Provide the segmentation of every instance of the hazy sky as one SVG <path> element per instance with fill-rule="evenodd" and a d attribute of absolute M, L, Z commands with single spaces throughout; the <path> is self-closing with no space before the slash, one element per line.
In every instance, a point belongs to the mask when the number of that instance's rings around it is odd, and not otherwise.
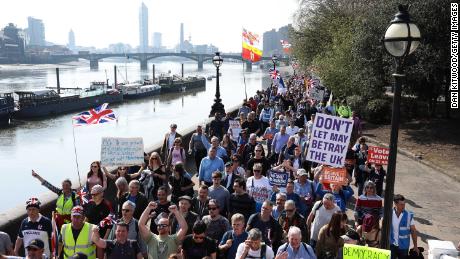
<path fill-rule="evenodd" d="M 298 6 L 298 0 L 144 0 L 149 10 L 149 45 L 152 45 L 152 32 L 161 32 L 163 36 L 163 46 L 172 47 L 178 43 L 179 39 L 180 23 L 184 22 L 185 40 L 191 35 L 192 44 L 205 44 L 212 43 L 224 51 L 241 51 L 241 32 L 242 26 L 256 33 L 261 34 L 265 31 L 280 27 L 292 22 L 294 13 Z M 111 43 L 124 42 L 134 47 L 139 45 L 139 8 L 142 1 L 138 0 L 16 0 L 3 2 L 0 11 L 0 23 L 1 29 L 11 22 L 22 28 L 27 28 L 27 16 L 44 20 L 46 40 L 59 44 L 67 44 L 69 30 L 73 29 L 75 33 L 76 44 L 82 46 L 94 46 L 98 48 L 106 47 Z"/>

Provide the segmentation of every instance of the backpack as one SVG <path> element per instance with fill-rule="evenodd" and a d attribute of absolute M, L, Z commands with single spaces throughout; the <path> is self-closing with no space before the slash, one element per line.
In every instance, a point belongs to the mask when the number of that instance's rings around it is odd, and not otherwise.
<path fill-rule="evenodd" d="M 370 232 L 373 228 L 375 224 L 376 218 L 373 214 L 366 213 L 363 218 L 363 222 L 362 224 L 364 232 Z"/>
<path fill-rule="evenodd" d="M 267 247 L 268 246 L 264 243 L 261 243 L 261 248 L 260 257 L 255 257 L 247 255 L 246 258 L 256 258 L 265 259 L 266 257 L 265 258 Z"/>

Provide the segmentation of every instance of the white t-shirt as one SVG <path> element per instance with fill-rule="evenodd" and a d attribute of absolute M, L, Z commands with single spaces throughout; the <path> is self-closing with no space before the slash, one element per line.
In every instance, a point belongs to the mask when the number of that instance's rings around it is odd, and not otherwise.
<path fill-rule="evenodd" d="M 399 228 L 403 213 L 400 214 L 398 218 L 395 211 L 393 208 L 392 218 L 392 222 L 393 232 L 394 241 L 393 245 L 399 246 Z M 410 226 L 416 225 L 415 224 L 412 217 L 410 222 Z"/>
<path fill-rule="evenodd" d="M 287 126 L 289 127 L 286 127 L 286 133 L 290 136 L 294 136 L 299 131 L 299 127 L 297 126 L 295 126 L 291 128 L 291 126 Z"/>
<path fill-rule="evenodd" d="M 317 201 L 313 207 L 311 211 L 315 211 L 315 217 L 311 227 L 311 239 L 317 241 L 320 229 L 325 225 L 329 223 L 332 216 L 336 211 L 341 211 L 340 206 L 339 208 L 336 204 L 333 209 L 327 210 L 323 204 L 319 209 L 315 209 L 319 206 L 320 202 L 321 201 Z"/>
<path fill-rule="evenodd" d="M 246 188 L 248 192 L 249 195 L 253 197 L 256 202 L 257 203 L 262 204 L 265 200 L 270 199 L 272 187 L 269 182 L 268 178 L 264 176 L 263 176 L 259 179 L 255 179 L 254 176 L 250 176 L 252 177 L 249 177 L 246 183 Z"/>
<path fill-rule="evenodd" d="M 261 253 L 261 249 L 259 248 L 260 249 L 253 251 L 255 250 L 250 249 L 247 256 L 246 258 L 252 258 L 252 259 L 256 258 L 260 258 Z M 274 257 L 274 253 L 271 247 L 270 246 L 266 246 L 266 250 L 264 259 L 273 259 Z M 245 244 L 244 242 L 238 245 L 236 256 L 235 258 L 239 259 L 243 253 Z"/>

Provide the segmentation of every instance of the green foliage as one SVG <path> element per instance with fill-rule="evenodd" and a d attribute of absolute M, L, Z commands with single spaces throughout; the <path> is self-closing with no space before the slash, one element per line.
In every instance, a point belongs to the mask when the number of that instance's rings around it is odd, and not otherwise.
<path fill-rule="evenodd" d="M 373 99 L 368 102 L 366 107 L 366 111 L 365 118 L 369 121 L 373 123 L 389 123 L 390 121 L 391 113 L 390 102 L 386 99 Z"/>
<path fill-rule="evenodd" d="M 364 115 L 367 103 L 367 101 L 363 96 L 357 95 L 351 95 L 353 96 L 348 96 L 346 99 L 348 104 L 353 112 L 355 112 L 362 117 Z"/>
<path fill-rule="evenodd" d="M 416 96 L 419 100 L 430 103 L 432 114 L 438 97 L 446 93 L 448 72 L 449 64 L 449 51 L 450 5 L 448 0 L 377 0 L 358 1 L 340 0 L 302 0 L 296 16 L 296 23 L 290 35 L 293 43 L 293 53 L 299 61 L 302 67 L 313 67 L 318 75 L 326 86 L 331 89 L 335 96 L 345 96 L 360 95 L 366 102 L 372 100 L 383 98 L 385 87 L 393 83 L 392 74 L 395 70 L 395 59 L 386 52 L 381 41 L 387 27 L 397 11 L 398 4 L 410 4 L 409 11 L 413 20 L 418 26 L 422 34 L 423 41 L 415 53 L 406 58 L 405 63 L 406 82 L 403 87 L 403 94 Z"/>

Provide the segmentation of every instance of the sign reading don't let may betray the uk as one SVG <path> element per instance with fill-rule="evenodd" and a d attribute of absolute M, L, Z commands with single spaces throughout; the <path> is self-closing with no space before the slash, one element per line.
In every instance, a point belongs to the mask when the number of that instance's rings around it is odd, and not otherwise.
<path fill-rule="evenodd" d="M 353 127 L 353 120 L 344 118 L 337 117 L 319 113 L 317 113 L 313 126 L 311 137 L 308 148 L 307 156 L 307 160 L 336 167 L 343 167 L 345 163 L 345 159 Z"/>
<path fill-rule="evenodd" d="M 103 137 L 101 143 L 101 164 L 104 166 L 120 166 L 139 165 L 144 162 L 144 147 L 142 138 L 127 138 L 107 137 Z"/>

